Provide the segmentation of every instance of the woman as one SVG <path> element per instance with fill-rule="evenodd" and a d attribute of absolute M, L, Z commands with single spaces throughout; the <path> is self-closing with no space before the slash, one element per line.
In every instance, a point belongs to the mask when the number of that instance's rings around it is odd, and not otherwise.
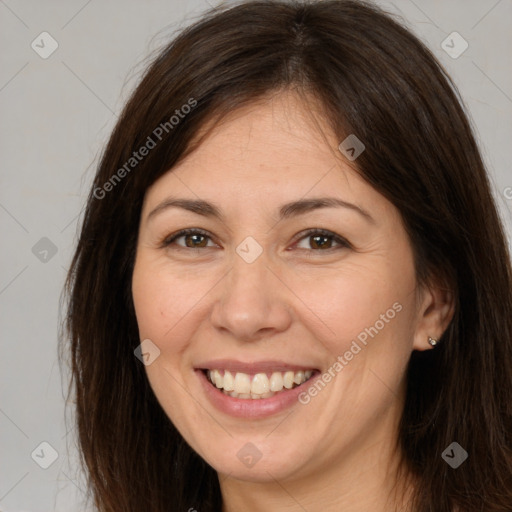
<path fill-rule="evenodd" d="M 313 2 L 251 2 L 212 12 L 182 33 L 157 56 L 128 102 L 104 152 L 89 197 L 79 242 L 68 278 L 69 308 L 67 317 L 80 448 L 96 508 L 101 511 L 222 511 L 299 510 L 318 511 L 512 511 L 512 314 L 510 255 L 479 151 L 453 85 L 431 53 L 412 34 L 374 6 L 355 0 Z"/>

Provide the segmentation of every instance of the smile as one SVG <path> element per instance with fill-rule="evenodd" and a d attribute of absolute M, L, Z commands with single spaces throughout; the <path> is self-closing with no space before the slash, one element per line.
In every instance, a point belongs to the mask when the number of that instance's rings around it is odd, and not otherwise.
<path fill-rule="evenodd" d="M 218 369 L 206 370 L 206 376 L 209 382 L 225 394 L 234 398 L 243 399 L 266 399 L 288 390 L 292 389 L 302 384 L 311 378 L 315 370 L 307 370 L 287 371 L 285 372 L 279 371 L 251 374 L 240 372 L 231 372 L 227 370 Z"/>

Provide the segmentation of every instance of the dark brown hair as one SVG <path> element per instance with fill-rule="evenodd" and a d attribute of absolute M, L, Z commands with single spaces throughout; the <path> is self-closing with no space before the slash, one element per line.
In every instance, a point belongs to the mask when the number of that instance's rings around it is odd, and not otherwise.
<path fill-rule="evenodd" d="M 359 174 L 399 209 L 412 243 L 419 284 L 440 280 L 454 292 L 456 313 L 436 350 L 413 353 L 407 372 L 407 393 L 399 437 L 407 468 L 418 479 L 413 510 L 417 512 L 512 511 L 512 274 L 506 238 L 491 192 L 482 160 L 455 86 L 428 49 L 398 22 L 371 4 L 350 0 L 313 2 L 257 1 L 211 11 L 178 35 L 153 61 L 125 107 L 102 156 L 88 200 L 65 291 L 68 299 L 65 329 L 69 345 L 79 447 L 94 501 L 100 512 L 189 510 L 220 512 L 222 502 L 217 473 L 190 448 L 162 410 L 151 389 L 142 364 L 133 354 L 140 342 L 131 293 L 131 282 L 142 202 L 147 188 L 197 146 L 196 136 L 208 122 L 271 94 L 292 88 L 319 101 L 326 121 L 340 141 L 353 132 L 367 147 L 356 162 Z M 132 167 L 125 164 L 163 122 L 168 126 L 165 139 Z M 470 454 L 460 467 L 454 470 L 440 457 L 444 449 L 455 440 Z M 169 118 L 193 99 L 194 107 L 170 129 Z M 123 167 L 122 179 L 111 178 Z"/>

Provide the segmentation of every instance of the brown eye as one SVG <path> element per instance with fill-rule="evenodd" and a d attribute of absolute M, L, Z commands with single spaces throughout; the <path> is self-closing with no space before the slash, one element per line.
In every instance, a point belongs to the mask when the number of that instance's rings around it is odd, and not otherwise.
<path fill-rule="evenodd" d="M 327 231 L 311 229 L 304 234 L 297 245 L 300 249 L 312 250 L 317 252 L 326 251 L 332 249 L 337 249 L 349 247 L 349 243 L 338 235 Z M 304 240 L 306 242 L 306 246 L 299 247 Z M 333 242 L 338 245 L 333 245 Z"/>
<path fill-rule="evenodd" d="M 175 244 L 179 248 L 188 248 L 192 249 L 196 248 L 200 249 L 203 248 L 212 247 L 208 245 L 208 240 L 210 240 L 210 236 L 205 232 L 201 230 L 193 229 L 185 229 L 187 230 L 182 230 L 175 234 L 165 239 L 162 243 L 162 247 L 167 247 Z M 184 244 L 175 242 L 180 239 L 184 239 Z"/>
<path fill-rule="evenodd" d="M 332 237 L 331 237 L 324 235 L 316 235 L 318 236 L 313 236 L 309 237 L 312 242 L 310 242 L 310 243 L 314 249 L 321 249 L 330 248 L 332 245 Z"/>
<path fill-rule="evenodd" d="M 182 235 L 186 242 L 184 243 L 188 247 L 204 247 L 207 245 L 203 242 L 205 242 L 207 238 L 203 235 L 199 234 L 190 234 L 186 235 Z"/>

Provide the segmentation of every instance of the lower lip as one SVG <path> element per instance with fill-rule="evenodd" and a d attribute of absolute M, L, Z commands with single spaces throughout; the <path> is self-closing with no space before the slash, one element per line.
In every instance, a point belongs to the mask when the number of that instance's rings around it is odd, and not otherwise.
<path fill-rule="evenodd" d="M 229 396 L 211 384 L 202 370 L 196 370 L 206 395 L 214 406 L 222 412 L 231 416 L 243 418 L 263 418 L 271 416 L 285 410 L 293 405 L 298 403 L 298 397 L 312 382 L 321 373 L 315 372 L 310 379 L 298 386 L 289 390 L 279 392 L 274 396 L 269 398 L 251 399 L 240 399 Z"/>

